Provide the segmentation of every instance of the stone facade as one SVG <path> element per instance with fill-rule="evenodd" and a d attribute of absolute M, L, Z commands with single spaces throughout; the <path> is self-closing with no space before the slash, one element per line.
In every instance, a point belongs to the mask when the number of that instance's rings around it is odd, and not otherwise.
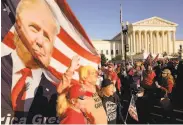
<path fill-rule="evenodd" d="M 92 40 L 92 42 L 94 46 L 97 50 L 98 53 L 101 54 L 105 54 L 106 58 L 109 60 L 110 60 L 118 55 L 121 55 L 121 41 L 107 40 Z"/>
<path fill-rule="evenodd" d="M 158 17 L 153 17 L 147 19 L 130 24 L 129 23 L 128 30 L 128 40 L 129 48 L 130 52 L 127 54 L 132 55 L 134 55 L 138 53 L 148 53 L 157 54 L 161 54 L 165 52 L 169 54 L 170 55 L 178 52 L 179 46 L 179 45 L 183 43 L 183 41 L 180 41 L 180 40 L 176 42 L 176 35 L 175 37 L 176 32 L 176 28 L 178 24 L 168 21 Z M 115 52 L 118 50 L 118 54 L 121 54 L 122 50 L 121 33 L 119 33 L 111 40 L 106 41 L 101 40 L 97 41 L 93 40 L 93 43 L 97 50 L 99 50 L 99 53 L 101 53 L 101 50 L 106 50 L 110 51 L 112 50 Z M 116 56 L 116 54 L 117 53 L 113 53 L 113 55 L 107 55 L 108 60 L 114 57 L 112 56 Z M 118 46 L 117 47 L 117 48 L 114 47 Z"/>

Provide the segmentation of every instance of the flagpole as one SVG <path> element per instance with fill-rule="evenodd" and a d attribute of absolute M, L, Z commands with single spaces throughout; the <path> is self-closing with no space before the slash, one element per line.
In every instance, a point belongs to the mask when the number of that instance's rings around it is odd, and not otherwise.
<path fill-rule="evenodd" d="M 124 59 L 124 49 L 123 36 L 123 27 L 122 14 L 122 5 L 120 3 L 120 19 L 121 33 L 121 57 L 123 61 Z"/>
<path fill-rule="evenodd" d="M 125 120 L 124 121 L 125 125 L 126 123 L 126 121 L 128 117 L 128 113 L 130 105 L 130 104 L 132 100 L 133 95 L 131 91 L 131 96 L 132 94 L 131 98 L 128 108 Z"/>

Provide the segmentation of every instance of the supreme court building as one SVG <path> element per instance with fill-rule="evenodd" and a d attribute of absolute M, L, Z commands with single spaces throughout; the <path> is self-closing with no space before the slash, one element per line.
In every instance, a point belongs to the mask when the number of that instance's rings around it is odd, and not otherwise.
<path fill-rule="evenodd" d="M 165 52 L 169 55 L 174 54 L 178 52 L 179 46 L 181 44 L 183 44 L 183 41 L 176 41 L 176 27 L 179 25 L 177 24 L 161 18 L 159 17 L 154 17 L 136 22 L 128 25 L 128 41 L 130 53 L 129 51 L 128 55 L 135 55 L 141 53 L 145 53 L 147 54 L 151 52 L 153 55 L 160 54 L 160 55 L 164 53 Z M 122 53 L 122 49 L 123 47 L 121 39 L 121 33 L 120 33 L 110 40 L 92 40 L 93 44 L 100 54 L 101 53 L 105 54 L 106 56 L 109 60 Z"/>

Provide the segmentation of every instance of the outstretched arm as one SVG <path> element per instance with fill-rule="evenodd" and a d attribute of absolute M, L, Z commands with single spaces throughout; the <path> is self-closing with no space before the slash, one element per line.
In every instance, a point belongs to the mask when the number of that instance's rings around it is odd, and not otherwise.
<path fill-rule="evenodd" d="M 70 86 L 71 80 L 75 70 L 76 70 L 80 67 L 79 60 L 80 60 L 79 56 L 74 56 L 71 62 L 70 66 L 67 71 L 63 74 L 62 79 L 60 83 L 57 88 L 57 91 L 59 94 L 63 92 L 63 90 L 64 90 Z"/>

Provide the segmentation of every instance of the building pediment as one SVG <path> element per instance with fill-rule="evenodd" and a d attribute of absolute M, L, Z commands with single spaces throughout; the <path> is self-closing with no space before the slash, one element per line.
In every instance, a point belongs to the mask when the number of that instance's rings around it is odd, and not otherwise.
<path fill-rule="evenodd" d="M 131 24 L 133 25 L 148 26 L 177 26 L 179 25 L 173 22 L 171 22 L 167 20 L 157 17 L 151 17 L 153 18 L 149 18 L 144 20 L 142 20 Z"/>
<path fill-rule="evenodd" d="M 168 31 L 169 30 L 176 31 L 176 26 L 177 26 L 179 25 L 175 23 L 161 18 L 159 17 L 153 16 L 155 17 L 153 17 L 146 19 L 133 23 L 129 25 L 129 32 L 133 31 L 134 30 L 142 30 L 146 31 L 144 30 L 149 30 L 148 27 L 152 29 L 153 30 L 158 30 L 158 27 L 160 30 L 160 28 Z M 121 39 L 121 33 L 118 33 L 116 36 L 111 39 L 111 40 L 120 41 Z"/>

